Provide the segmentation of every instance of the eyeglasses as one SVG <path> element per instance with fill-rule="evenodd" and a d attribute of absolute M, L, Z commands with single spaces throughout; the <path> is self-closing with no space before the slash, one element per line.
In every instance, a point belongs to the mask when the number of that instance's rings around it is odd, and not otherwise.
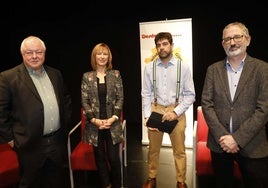
<path fill-rule="evenodd" d="M 227 37 L 222 39 L 222 41 L 224 44 L 228 44 L 231 43 L 232 38 L 234 41 L 235 42 L 241 42 L 244 36 L 245 35 L 236 35 L 232 37 Z"/>
<path fill-rule="evenodd" d="M 44 51 L 25 51 L 24 55 L 25 54 L 27 56 L 33 56 L 35 54 L 38 56 L 42 56 L 44 53 Z"/>

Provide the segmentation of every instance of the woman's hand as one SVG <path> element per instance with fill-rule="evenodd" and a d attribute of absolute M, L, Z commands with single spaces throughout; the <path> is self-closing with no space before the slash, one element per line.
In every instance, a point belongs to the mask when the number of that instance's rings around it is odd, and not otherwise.
<path fill-rule="evenodd" d="M 114 117 L 112 117 L 108 119 L 102 119 L 92 118 L 91 123 L 92 123 L 97 126 L 98 126 L 98 129 L 109 129 L 114 122 L 118 120 Z"/>

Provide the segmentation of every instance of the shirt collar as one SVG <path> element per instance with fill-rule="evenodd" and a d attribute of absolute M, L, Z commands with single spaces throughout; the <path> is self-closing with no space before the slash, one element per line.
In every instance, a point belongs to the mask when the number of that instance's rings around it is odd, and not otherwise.
<path fill-rule="evenodd" d="M 38 75 L 35 70 L 34 70 L 28 66 L 26 65 L 25 64 L 27 71 L 28 71 L 30 75 Z M 43 66 L 41 68 L 41 74 L 42 76 L 45 72 L 45 70 Z"/>
<path fill-rule="evenodd" d="M 246 54 L 245 56 L 240 63 L 239 67 L 243 67 L 244 65 L 245 60 L 246 58 Z M 226 59 L 226 67 L 231 67 L 231 65 L 227 57 Z"/>
<path fill-rule="evenodd" d="M 175 57 L 172 55 L 171 59 L 169 60 L 168 65 L 175 65 L 177 61 Z M 163 64 L 161 60 L 159 59 L 161 58 L 157 58 L 156 63 L 158 65 L 162 65 L 163 67 Z"/>

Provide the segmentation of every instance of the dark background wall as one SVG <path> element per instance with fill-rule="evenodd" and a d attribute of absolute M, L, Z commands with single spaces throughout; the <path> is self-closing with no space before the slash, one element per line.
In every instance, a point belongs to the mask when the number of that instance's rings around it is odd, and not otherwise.
<path fill-rule="evenodd" d="M 2 25 L 2 59 L 0 65 L 0 71 L 5 70 L 21 63 L 20 46 L 21 41 L 28 35 L 36 35 L 40 37 L 45 41 L 47 48 L 46 64 L 57 68 L 61 70 L 72 95 L 74 112 L 72 122 L 73 124 L 79 120 L 80 116 L 80 86 L 83 73 L 90 70 L 90 53 L 95 44 L 102 42 L 107 43 L 111 48 L 113 55 L 113 64 L 115 69 L 120 69 L 124 84 L 125 101 L 124 106 L 124 116 L 130 126 L 137 126 L 137 135 L 141 136 L 141 98 L 140 94 L 141 88 L 140 47 L 139 32 L 139 23 L 142 22 L 190 18 L 192 18 L 193 40 L 193 74 L 196 90 L 196 100 L 194 107 L 200 105 L 200 98 L 204 79 L 207 66 L 216 61 L 225 57 L 221 44 L 222 29 L 228 22 L 239 21 L 243 22 L 248 26 L 252 39 L 248 52 L 253 56 L 268 61 L 267 44 L 268 44 L 267 33 L 267 17 L 265 5 L 255 3 L 247 5 L 243 2 L 237 3 L 223 1 L 215 3 L 196 3 L 175 1 L 151 2 L 146 1 L 142 2 L 131 2 L 125 1 L 125 3 L 94 1 L 85 2 L 57 2 L 57 4 L 45 2 L 27 1 L 21 1 L 14 4 L 10 3 L 8 7 L 2 7 L 1 15 Z"/>

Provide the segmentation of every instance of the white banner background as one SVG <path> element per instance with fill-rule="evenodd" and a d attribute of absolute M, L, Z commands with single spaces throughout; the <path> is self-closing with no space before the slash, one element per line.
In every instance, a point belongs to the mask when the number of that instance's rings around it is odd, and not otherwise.
<path fill-rule="evenodd" d="M 171 33 L 173 37 L 174 46 L 173 53 L 179 53 L 182 58 L 183 63 L 189 63 L 192 72 L 192 21 L 190 17 L 186 19 L 181 19 L 160 21 L 150 22 L 143 22 L 139 23 L 140 33 L 141 67 L 141 80 L 143 80 L 143 72 L 145 64 L 151 61 L 156 54 L 154 39 L 155 35 L 159 32 L 163 32 L 166 31 Z M 187 148 L 193 148 L 193 105 L 187 110 L 186 115 L 187 119 L 186 136 L 185 144 Z M 147 145 L 149 141 L 148 140 L 147 128 L 143 124 L 143 111 L 142 113 L 142 144 Z M 162 144 L 164 146 L 171 146 L 169 135 L 165 132 Z"/>

